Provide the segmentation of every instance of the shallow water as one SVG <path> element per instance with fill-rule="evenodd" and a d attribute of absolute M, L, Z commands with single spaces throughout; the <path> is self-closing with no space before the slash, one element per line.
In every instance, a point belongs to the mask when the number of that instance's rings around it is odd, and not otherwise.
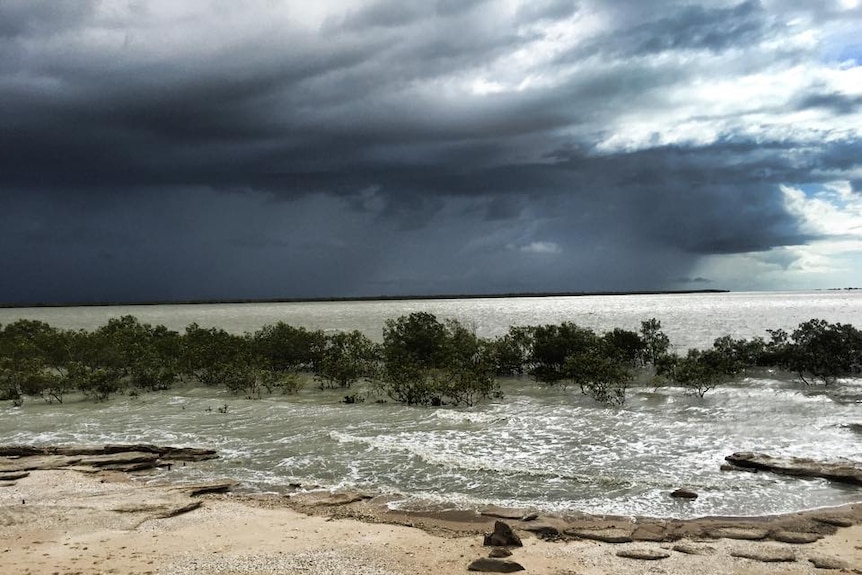
<path fill-rule="evenodd" d="M 341 394 L 307 388 L 298 396 L 247 400 L 204 388 L 115 398 L 107 403 L 74 402 L 58 406 L 29 401 L 20 409 L 0 404 L 0 443 L 83 443 L 138 442 L 218 448 L 223 458 L 160 472 L 185 481 L 217 477 L 240 479 L 247 490 L 279 491 L 296 482 L 334 488 L 359 487 L 405 495 L 395 505 L 412 508 L 427 506 L 472 507 L 490 503 L 547 510 L 688 517 L 704 515 L 758 515 L 862 501 L 862 489 L 776 475 L 720 472 L 723 457 L 735 451 L 754 450 L 775 454 L 862 460 L 862 437 L 844 425 L 862 421 L 862 380 L 846 380 L 830 395 L 773 374 L 763 373 L 697 398 L 672 388 L 632 390 L 625 408 L 599 407 L 575 390 L 547 389 L 525 379 L 504 382 L 505 399 L 468 409 L 414 408 L 390 404 L 341 405 Z M 378 337 L 384 319 L 422 309 L 470 323 L 483 335 L 501 334 L 511 324 L 525 325 L 569 320 L 601 330 L 617 327 L 636 328 L 642 319 L 659 317 L 677 347 L 708 346 L 715 337 L 762 335 L 766 328 L 790 328 L 812 316 L 862 326 L 862 295 L 855 292 L 818 292 L 810 294 L 741 294 L 393 302 L 227 306 L 150 306 L 131 308 L 60 308 L 33 310 L 1 310 L 0 323 L 23 315 L 64 327 L 95 327 L 108 318 L 130 312 L 149 322 L 180 328 L 193 321 L 241 332 L 278 320 L 320 329 L 359 329 Z M 685 485 L 701 493 L 697 501 L 676 501 L 667 492 Z"/>

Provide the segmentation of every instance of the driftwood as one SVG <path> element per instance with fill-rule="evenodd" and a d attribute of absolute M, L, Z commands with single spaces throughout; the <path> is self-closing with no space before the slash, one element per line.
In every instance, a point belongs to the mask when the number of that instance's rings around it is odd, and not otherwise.
<path fill-rule="evenodd" d="M 803 477 L 822 478 L 832 481 L 856 485 L 862 485 L 862 463 L 847 460 L 830 462 L 796 457 L 776 457 L 761 453 L 747 452 L 738 452 L 726 457 L 726 461 L 733 466 L 740 468 L 762 470 L 779 474 Z"/>

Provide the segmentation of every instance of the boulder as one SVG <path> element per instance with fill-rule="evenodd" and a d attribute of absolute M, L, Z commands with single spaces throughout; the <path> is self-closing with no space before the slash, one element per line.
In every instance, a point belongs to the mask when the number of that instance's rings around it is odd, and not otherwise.
<path fill-rule="evenodd" d="M 625 558 L 652 561 L 669 558 L 670 554 L 663 550 L 658 549 L 636 548 L 634 549 L 624 549 L 616 552 L 617 556 Z"/>
<path fill-rule="evenodd" d="M 671 550 L 688 555 L 702 555 L 714 552 L 716 548 L 702 545 L 696 545 L 689 543 L 680 543 L 673 546 Z"/>
<path fill-rule="evenodd" d="M 491 558 L 504 558 L 512 556 L 512 552 L 508 549 L 504 547 L 496 547 L 491 549 L 488 556 Z"/>
<path fill-rule="evenodd" d="M 749 452 L 738 452 L 726 457 L 726 461 L 735 466 L 739 467 L 763 470 L 779 474 L 806 477 L 818 477 L 838 482 L 856 485 L 862 485 L 862 463 L 850 461 L 819 461 L 807 458 L 793 457 L 776 457 L 761 453 Z"/>
<path fill-rule="evenodd" d="M 509 525 L 501 521 L 495 521 L 494 530 L 491 534 L 485 534 L 483 546 L 507 547 L 509 546 L 520 547 L 523 545 L 521 540 L 517 534 L 512 529 Z"/>
<path fill-rule="evenodd" d="M 522 565 L 516 562 L 508 560 L 493 558 L 479 558 L 470 563 L 467 569 L 468 571 L 479 572 L 509 573 L 526 570 Z"/>
<path fill-rule="evenodd" d="M 691 490 L 684 488 L 680 488 L 673 491 L 670 495 L 671 497 L 676 498 L 691 500 L 698 499 L 698 494 Z"/>

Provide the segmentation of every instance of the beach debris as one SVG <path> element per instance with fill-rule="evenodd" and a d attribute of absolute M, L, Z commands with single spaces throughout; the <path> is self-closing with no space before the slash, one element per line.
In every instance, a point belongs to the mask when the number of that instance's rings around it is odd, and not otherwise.
<path fill-rule="evenodd" d="M 769 534 L 767 530 L 758 528 L 748 527 L 721 527 L 713 529 L 707 531 L 706 535 L 713 538 L 720 539 L 724 539 L 745 540 L 752 541 L 765 539 Z"/>
<path fill-rule="evenodd" d="M 616 552 L 617 556 L 625 558 L 650 561 L 661 560 L 670 557 L 670 553 L 663 550 L 643 548 L 634 548 L 632 549 L 623 549 Z"/>
<path fill-rule="evenodd" d="M 563 531 L 566 536 L 580 539 L 600 541 L 601 542 L 618 544 L 625 543 L 631 543 L 633 539 L 631 530 L 611 527 L 602 529 L 592 529 L 570 528 Z"/>
<path fill-rule="evenodd" d="M 791 544 L 807 544 L 816 542 L 824 536 L 822 534 L 806 532 L 786 531 L 778 531 L 770 534 L 769 537 L 776 541 Z"/>
<path fill-rule="evenodd" d="M 727 462 L 737 467 L 750 468 L 773 472 L 779 474 L 803 477 L 816 477 L 838 482 L 858 485 L 862 485 L 862 463 L 847 460 L 837 461 L 818 461 L 810 458 L 792 457 L 775 457 L 767 454 L 751 452 L 738 452 L 724 458 Z"/>
<path fill-rule="evenodd" d="M 512 529 L 509 525 L 499 520 L 495 522 L 493 532 L 484 536 L 484 546 L 511 547 L 509 546 L 519 547 L 523 546 L 521 539 Z"/>
<path fill-rule="evenodd" d="M 509 560 L 494 558 L 483 558 L 472 561 L 467 568 L 468 571 L 479 572 L 509 573 L 526 570 L 522 565 L 516 562 Z"/>
<path fill-rule="evenodd" d="M 847 562 L 834 557 L 820 556 L 813 556 L 808 559 L 816 569 L 831 570 L 839 570 L 848 569 L 849 567 Z"/>
<path fill-rule="evenodd" d="M 796 562 L 796 555 L 792 550 L 780 548 L 768 548 L 764 547 L 759 549 L 755 549 L 735 550 L 730 552 L 730 556 L 747 559 L 766 563 L 787 562 Z"/>
<path fill-rule="evenodd" d="M 540 524 L 531 524 L 523 527 L 523 530 L 533 533 L 540 539 L 547 541 L 555 541 L 561 539 L 562 534 L 558 528 L 550 525 Z"/>
<path fill-rule="evenodd" d="M 674 498 L 684 499 L 689 500 L 693 500 L 698 498 L 698 494 L 690 489 L 684 488 L 679 488 L 672 492 L 671 492 L 670 496 Z"/>

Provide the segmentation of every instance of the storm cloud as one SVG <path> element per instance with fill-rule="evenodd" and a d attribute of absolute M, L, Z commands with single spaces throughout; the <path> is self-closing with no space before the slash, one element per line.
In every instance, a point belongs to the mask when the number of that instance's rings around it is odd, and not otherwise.
<path fill-rule="evenodd" d="M 0 266 L 0 302 L 146 300 L 693 288 L 768 289 L 823 287 L 860 280 L 847 265 L 862 253 L 862 67 L 862 6 L 851 0 L 818 3 L 766 1 L 651 2 L 628 0 L 319 1 L 166 1 L 0 0 Z M 806 267 L 812 250 L 824 255 L 841 240 L 840 263 Z"/>

